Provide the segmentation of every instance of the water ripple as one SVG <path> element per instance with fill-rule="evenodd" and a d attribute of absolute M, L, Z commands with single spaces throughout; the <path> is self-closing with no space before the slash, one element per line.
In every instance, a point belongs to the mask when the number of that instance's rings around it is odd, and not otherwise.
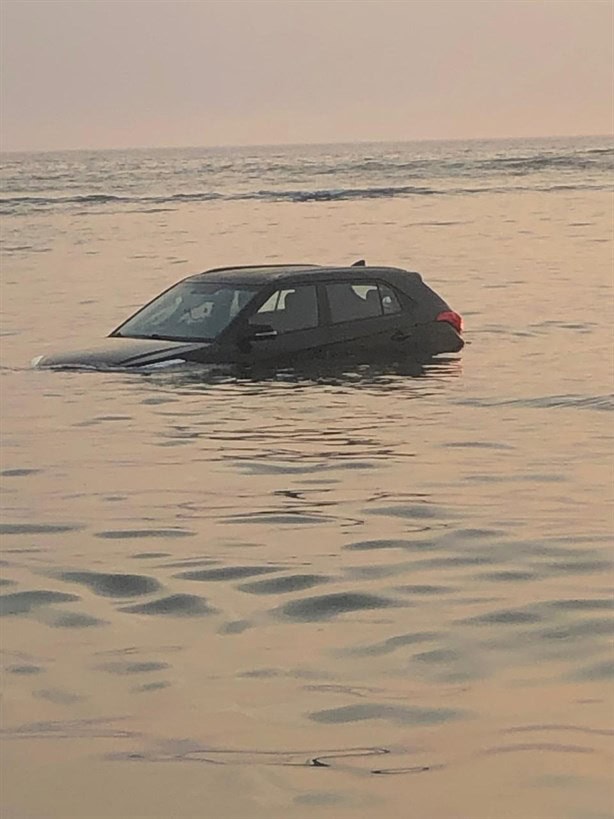
<path fill-rule="evenodd" d="M 398 603 L 382 596 L 356 592 L 341 592 L 332 594 L 306 598 L 290 602 L 280 607 L 277 611 L 287 618 L 300 621 L 313 621 L 329 619 L 348 612 L 386 608 L 398 605 Z"/>

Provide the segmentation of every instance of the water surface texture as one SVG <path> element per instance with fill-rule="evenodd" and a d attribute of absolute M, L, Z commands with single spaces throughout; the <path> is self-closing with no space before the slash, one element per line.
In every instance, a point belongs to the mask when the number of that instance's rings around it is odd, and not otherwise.
<path fill-rule="evenodd" d="M 612 407 L 612 147 L 605 139 L 6 155 L 2 173 L 2 558 L 1 616 L 3 816 L 53 819 L 118 817 L 356 819 L 377 816 L 440 819 L 602 819 L 612 815 Z M 183 276 L 218 265 L 284 261 L 347 264 L 359 258 L 416 269 L 466 320 L 463 354 L 430 364 L 249 375 L 187 367 L 151 374 L 32 371 L 31 357 L 98 341 L 141 303 Z"/>

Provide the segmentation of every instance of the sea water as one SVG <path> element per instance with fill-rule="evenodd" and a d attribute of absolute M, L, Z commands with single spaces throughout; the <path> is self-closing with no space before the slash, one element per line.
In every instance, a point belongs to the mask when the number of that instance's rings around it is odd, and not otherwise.
<path fill-rule="evenodd" d="M 2 815 L 8 819 L 135 817 L 242 819 L 402 817 L 421 819 L 595 819 L 613 815 L 612 490 L 612 143 L 593 139 L 7 154 L 2 165 L 2 538 Z M 151 373 L 34 371 L 30 358 L 98 342 L 136 308 L 181 277 L 215 266 L 273 262 L 352 263 L 358 259 L 417 270 L 465 318 L 465 350 L 425 366 L 338 367 L 334 372 L 285 369 L 263 377 L 189 367 Z"/>

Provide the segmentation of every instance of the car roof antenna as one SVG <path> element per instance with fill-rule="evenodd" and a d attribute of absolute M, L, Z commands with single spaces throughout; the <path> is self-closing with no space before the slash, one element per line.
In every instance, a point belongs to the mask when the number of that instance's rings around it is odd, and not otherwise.
<path fill-rule="evenodd" d="M 363 259 L 359 259 L 361 260 L 358 260 L 351 265 L 352 267 L 361 266 L 366 266 L 366 261 Z"/>

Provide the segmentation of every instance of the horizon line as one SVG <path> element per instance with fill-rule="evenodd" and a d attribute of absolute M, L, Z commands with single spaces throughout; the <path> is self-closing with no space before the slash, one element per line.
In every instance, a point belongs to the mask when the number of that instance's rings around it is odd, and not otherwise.
<path fill-rule="evenodd" d="M 541 134 L 543 135 L 517 136 L 476 137 L 465 138 L 461 137 L 436 138 L 431 137 L 412 139 L 360 140 L 351 141 L 347 140 L 267 143 L 236 143 L 203 145 L 143 145 L 103 147 L 92 148 L 82 147 L 23 149 L 4 149 L 0 146 L 0 155 L 11 154 L 93 153 L 104 152 L 138 151 L 207 150 L 277 148 L 320 147 L 351 145 L 370 145 L 465 142 L 491 142 L 566 139 L 614 139 L 614 134 Z"/>

